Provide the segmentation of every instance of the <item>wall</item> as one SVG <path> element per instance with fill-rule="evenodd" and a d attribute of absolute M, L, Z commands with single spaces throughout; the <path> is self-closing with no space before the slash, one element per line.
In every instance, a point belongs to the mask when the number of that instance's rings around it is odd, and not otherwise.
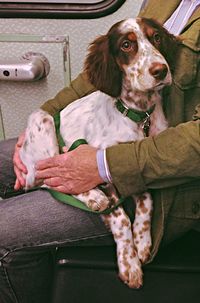
<path fill-rule="evenodd" d="M 68 20 L 46 19 L 0 19 L 0 32 L 8 37 L 11 34 L 23 34 L 44 36 L 48 35 L 69 36 L 69 41 L 71 78 L 74 79 L 81 70 L 88 45 L 97 35 L 106 33 L 110 26 L 116 22 L 123 19 L 136 16 L 143 0 L 127 0 L 120 9 L 111 15 L 97 19 L 83 20 L 78 20 L 72 19 Z M 65 81 L 57 81 L 53 77 L 46 80 L 49 81 L 48 89 L 40 93 L 40 91 L 36 93 L 37 85 L 7 83 L 6 85 L 5 81 L 0 82 L 1 90 L 4 93 L 0 95 L 0 104 L 2 112 L 5 136 L 8 138 L 17 135 L 21 132 L 25 125 L 26 116 L 35 108 L 36 108 L 49 98 L 53 97 L 59 89 L 63 87 Z M 17 114 L 18 120 L 18 124 L 14 131 L 12 125 L 9 126 L 8 118 L 12 120 L 12 116 L 14 115 L 14 111 L 12 112 L 11 108 L 15 108 L 17 103 L 19 103 L 22 110 L 22 117 L 20 118 L 20 113 Z M 5 47 L 5 55 L 4 52 L 4 44 L 2 45 L 0 54 L 7 56 L 15 56 L 15 49 Z M 19 91 L 20 86 L 26 86 L 27 93 L 22 95 L 19 101 L 19 96 L 15 97 L 15 92 Z M 34 100 L 34 106 L 27 106 L 27 100 L 31 95 Z M 56 65 L 57 58 L 55 54 L 55 60 L 52 64 Z M 7 108 L 7 112 L 5 115 L 5 106 Z M 0 134 L 1 132 L 1 120 L 0 122 Z M 32 104 L 31 98 L 28 102 Z M 40 47 L 36 50 L 40 52 Z M 10 104 L 8 106 L 8 100 L 10 100 Z M 8 112 L 10 108 L 10 115 Z"/>

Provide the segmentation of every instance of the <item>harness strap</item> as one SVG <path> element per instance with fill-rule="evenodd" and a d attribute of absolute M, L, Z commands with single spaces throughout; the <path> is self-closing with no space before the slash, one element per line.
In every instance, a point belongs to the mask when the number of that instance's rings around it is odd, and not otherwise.
<path fill-rule="evenodd" d="M 119 206 L 123 203 L 129 199 L 131 199 L 130 197 L 124 198 L 120 198 L 118 203 L 112 207 L 108 209 L 106 209 L 102 211 L 94 211 L 86 206 L 84 203 L 74 197 L 70 195 L 53 190 L 49 188 L 41 188 L 39 189 L 46 190 L 57 200 L 69 205 L 80 209 L 91 213 L 98 214 L 109 214 Z"/>
<path fill-rule="evenodd" d="M 98 214 L 109 214 L 126 200 L 129 198 L 120 198 L 118 203 L 111 208 L 101 211 L 94 211 L 89 208 L 82 202 L 71 195 L 59 192 L 49 188 L 42 187 L 41 189 L 46 190 L 57 200 L 58 200 L 66 204 L 82 209 L 82 210 Z M 65 145 L 64 141 L 60 133 L 60 113 L 58 112 L 54 117 L 54 121 L 55 125 L 58 142 L 62 153 L 62 147 L 66 146 Z M 68 151 L 71 151 L 76 148 L 80 145 L 83 144 L 87 144 L 87 141 L 84 139 L 77 139 L 71 146 Z"/>
<path fill-rule="evenodd" d="M 53 119 L 54 117 L 55 130 L 56 128 L 56 134 L 57 138 L 60 151 L 60 153 L 63 153 L 63 150 L 62 149 L 65 145 L 64 141 L 60 133 L 60 112 L 58 112 L 54 115 Z"/>

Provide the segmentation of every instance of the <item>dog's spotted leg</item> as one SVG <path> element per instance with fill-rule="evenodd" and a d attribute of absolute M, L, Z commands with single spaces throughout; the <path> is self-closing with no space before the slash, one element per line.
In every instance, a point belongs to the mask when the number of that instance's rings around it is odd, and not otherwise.
<path fill-rule="evenodd" d="M 143 281 L 143 274 L 141 269 L 141 265 L 136 251 L 134 247 L 133 236 L 132 232 L 131 223 L 128 217 L 124 211 L 122 207 L 118 207 L 118 208 L 108 215 L 102 215 L 102 218 L 105 224 L 109 227 L 112 232 L 115 241 L 117 246 L 117 257 L 119 272 L 119 276 L 121 280 L 131 288 L 141 288 Z"/>
<path fill-rule="evenodd" d="M 150 194 L 149 193 L 145 193 L 135 198 L 136 200 L 136 207 L 135 218 L 133 226 L 134 243 L 137 250 L 137 253 L 139 258 L 143 264 L 149 259 L 150 255 L 151 243 L 152 245 L 151 238 L 151 218 L 153 207 L 153 202 Z"/>

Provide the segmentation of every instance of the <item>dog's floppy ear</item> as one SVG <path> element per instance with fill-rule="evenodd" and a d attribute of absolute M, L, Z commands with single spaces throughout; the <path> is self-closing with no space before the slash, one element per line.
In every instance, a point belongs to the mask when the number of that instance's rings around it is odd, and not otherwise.
<path fill-rule="evenodd" d="M 86 58 L 85 62 L 84 69 L 90 82 L 96 87 L 96 89 L 101 91 L 111 96 L 115 97 L 119 96 L 121 92 L 122 82 L 122 73 L 119 68 L 110 50 L 109 43 L 109 39 L 107 35 L 102 35 L 96 39 L 90 44 L 89 48 L 89 52 Z"/>

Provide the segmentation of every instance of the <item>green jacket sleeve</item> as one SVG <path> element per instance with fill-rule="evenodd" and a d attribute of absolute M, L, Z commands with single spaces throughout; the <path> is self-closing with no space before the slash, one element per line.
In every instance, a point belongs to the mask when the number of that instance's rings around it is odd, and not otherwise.
<path fill-rule="evenodd" d="M 122 144 L 110 147 L 106 151 L 107 159 L 113 182 L 122 196 L 126 196 L 144 191 L 148 189 L 154 189 L 170 187 L 187 182 L 195 178 L 200 177 L 200 122 L 198 120 L 180 124 L 178 127 L 170 128 L 155 137 L 149 137 L 140 141 Z"/>
<path fill-rule="evenodd" d="M 42 109 L 46 111 L 53 116 L 56 113 L 60 111 L 69 104 L 74 101 L 82 97 L 95 91 L 95 89 L 93 85 L 88 81 L 86 76 L 85 73 L 80 73 L 76 79 L 72 81 L 69 87 L 66 87 L 59 92 L 54 98 L 49 100 L 42 105 L 41 108 Z"/>

